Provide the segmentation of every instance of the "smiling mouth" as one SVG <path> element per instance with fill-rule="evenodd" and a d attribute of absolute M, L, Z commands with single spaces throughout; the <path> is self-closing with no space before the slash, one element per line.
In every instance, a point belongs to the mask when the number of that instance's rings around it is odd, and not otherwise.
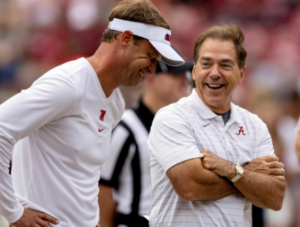
<path fill-rule="evenodd" d="M 210 84 L 206 83 L 207 86 L 211 89 L 215 89 L 216 90 L 221 88 L 225 85 L 223 84 Z"/>

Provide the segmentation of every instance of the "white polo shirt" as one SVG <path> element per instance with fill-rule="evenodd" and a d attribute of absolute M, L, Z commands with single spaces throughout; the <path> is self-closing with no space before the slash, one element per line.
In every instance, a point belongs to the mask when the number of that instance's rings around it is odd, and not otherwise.
<path fill-rule="evenodd" d="M 60 221 L 59 227 L 95 227 L 98 223 L 99 218 L 98 197 L 98 182 L 100 175 L 100 167 L 107 158 L 109 151 L 111 131 L 120 120 L 125 108 L 124 101 L 119 89 L 114 90 L 110 97 L 106 98 L 95 72 L 92 67 L 86 59 L 82 58 L 78 60 L 66 63 L 51 70 L 34 82 L 32 86 L 13 97 L 0 106 L 0 213 L 11 223 L 19 219 L 23 213 L 23 207 L 27 207 L 50 214 Z M 14 147 L 12 182 L 8 172 L 9 161 Z"/>
<path fill-rule="evenodd" d="M 201 150 L 207 149 L 224 159 L 242 165 L 260 156 L 270 155 L 274 155 L 274 151 L 271 138 L 265 124 L 255 115 L 231 103 L 231 115 L 229 120 L 225 126 L 222 117 L 217 115 L 204 105 L 194 89 L 190 96 L 182 99 L 178 102 L 161 109 L 156 115 L 153 123 L 148 142 L 150 153 L 150 169 L 152 185 L 152 203 L 150 211 L 150 226 L 155 227 L 183 227 L 234 226 L 252 226 L 251 209 L 251 203 L 240 193 L 236 193 L 221 199 L 213 201 L 188 201 L 178 196 L 166 174 L 167 170 L 173 166 L 179 163 L 190 159 L 202 157 Z"/>

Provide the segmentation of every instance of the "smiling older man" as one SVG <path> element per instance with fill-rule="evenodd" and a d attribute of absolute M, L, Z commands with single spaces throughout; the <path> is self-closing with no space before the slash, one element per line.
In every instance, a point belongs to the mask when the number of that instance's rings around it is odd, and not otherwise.
<path fill-rule="evenodd" d="M 243 45 L 244 36 L 240 29 L 236 26 L 225 25 L 212 27 L 201 34 L 195 43 L 193 77 L 196 87 L 190 96 L 160 110 L 155 117 L 148 142 L 150 151 L 151 167 L 152 193 L 153 197 L 150 213 L 150 226 L 160 227 L 169 226 L 175 227 L 224 226 L 251 226 L 251 203 L 257 206 L 277 210 L 281 209 L 285 187 L 283 164 L 275 157 L 271 138 L 265 124 L 255 115 L 239 107 L 231 102 L 232 96 L 235 89 L 243 81 L 245 73 L 245 65 L 247 53 Z"/>

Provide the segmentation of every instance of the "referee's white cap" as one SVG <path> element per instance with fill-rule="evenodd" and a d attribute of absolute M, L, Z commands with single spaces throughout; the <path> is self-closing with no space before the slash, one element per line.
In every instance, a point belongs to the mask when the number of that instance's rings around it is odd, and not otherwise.
<path fill-rule="evenodd" d="M 138 22 L 123 20 L 115 18 L 109 23 L 108 28 L 111 30 L 122 32 L 127 30 L 131 31 L 135 35 L 147 39 L 152 45 L 162 56 L 162 60 L 167 64 L 173 66 L 178 66 L 184 64 L 185 61 L 182 58 L 171 46 L 171 31 L 165 28 L 157 26 L 142 23 Z"/>

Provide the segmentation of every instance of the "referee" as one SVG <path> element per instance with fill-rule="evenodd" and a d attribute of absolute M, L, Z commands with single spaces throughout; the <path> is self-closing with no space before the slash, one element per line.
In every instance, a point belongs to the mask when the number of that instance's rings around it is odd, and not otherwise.
<path fill-rule="evenodd" d="M 141 227 L 148 226 L 148 221 L 142 215 L 149 215 L 149 210 L 151 203 L 151 186 L 150 171 L 149 167 L 150 163 L 150 159 L 147 143 L 148 135 L 155 113 L 161 108 L 172 103 L 176 102 L 181 98 L 186 96 L 190 93 L 191 83 L 191 72 L 193 65 L 191 62 L 178 67 L 173 67 L 166 65 L 161 59 L 157 64 L 156 75 L 148 75 L 145 79 L 145 89 L 142 97 L 136 106 L 132 109 L 126 110 L 121 121 L 112 134 L 110 156 L 101 168 L 101 179 L 99 183 L 100 192 L 99 197 L 101 227 L 126 226 L 131 227 Z"/>

